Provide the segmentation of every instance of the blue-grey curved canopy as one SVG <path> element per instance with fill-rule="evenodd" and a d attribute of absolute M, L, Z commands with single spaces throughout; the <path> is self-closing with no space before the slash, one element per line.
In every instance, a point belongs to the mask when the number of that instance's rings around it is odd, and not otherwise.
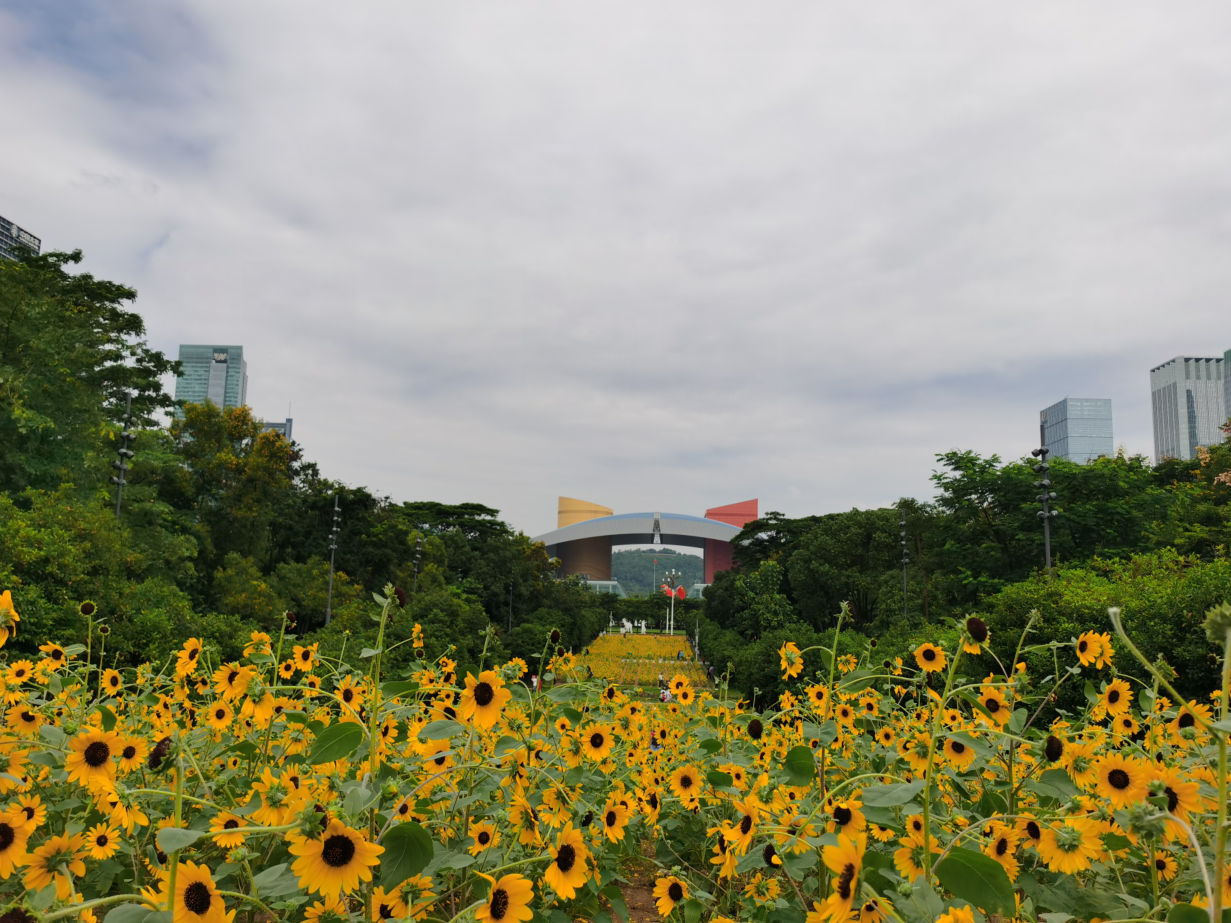
<path fill-rule="evenodd" d="M 545 543 L 549 555 L 555 556 L 557 546 L 562 543 L 590 538 L 611 537 L 613 544 L 653 544 L 657 533 L 662 544 L 703 548 L 707 538 L 731 543 L 741 530 L 734 526 L 715 520 L 683 514 L 646 512 L 607 516 L 578 523 L 537 536 L 532 541 Z"/>

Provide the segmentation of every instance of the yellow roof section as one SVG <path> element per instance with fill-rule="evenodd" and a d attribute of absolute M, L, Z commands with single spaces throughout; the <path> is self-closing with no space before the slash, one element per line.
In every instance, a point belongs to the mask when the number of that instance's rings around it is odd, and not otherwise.
<path fill-rule="evenodd" d="M 558 529 L 578 523 L 613 515 L 613 509 L 594 503 L 578 499 L 560 496 L 558 507 Z"/>

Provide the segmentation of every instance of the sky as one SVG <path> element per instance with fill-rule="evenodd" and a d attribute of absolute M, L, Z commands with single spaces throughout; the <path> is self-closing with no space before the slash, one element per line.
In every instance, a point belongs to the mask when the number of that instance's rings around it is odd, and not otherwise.
<path fill-rule="evenodd" d="M 326 476 L 405 500 L 487 503 L 531 536 L 554 528 L 558 494 L 615 508 L 689 513 L 756 497 L 762 509 L 801 516 L 931 497 L 936 454 L 959 448 L 1016 459 L 1038 444 L 1038 411 L 1066 396 L 1112 398 L 1117 445 L 1151 455 L 1149 369 L 1177 355 L 1221 355 L 1231 344 L 1231 11 L 1225 2 L 1030 3 L 590 2 L 347 3 L 0 0 L 0 213 L 41 238 L 45 249 L 83 249 L 85 270 L 135 286 L 151 345 L 174 356 L 180 343 L 242 344 L 249 364 L 249 404 L 267 420 L 293 413 L 295 437 Z"/>

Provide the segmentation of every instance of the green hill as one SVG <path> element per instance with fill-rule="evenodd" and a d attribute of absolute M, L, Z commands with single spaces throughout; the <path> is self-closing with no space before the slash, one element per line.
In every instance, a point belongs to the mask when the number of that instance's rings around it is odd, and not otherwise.
<path fill-rule="evenodd" d="M 667 547 L 649 550 L 638 549 L 612 552 L 612 574 L 614 579 L 620 582 L 626 592 L 632 596 L 644 596 L 656 591 L 666 570 L 673 569 L 681 573 L 682 577 L 677 579 L 677 584 L 688 587 L 704 581 L 704 561 L 702 556 L 677 552 Z"/>

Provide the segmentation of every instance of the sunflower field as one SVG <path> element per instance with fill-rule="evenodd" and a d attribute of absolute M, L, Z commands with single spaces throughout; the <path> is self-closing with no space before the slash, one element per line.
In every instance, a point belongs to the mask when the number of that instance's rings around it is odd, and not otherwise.
<path fill-rule="evenodd" d="M 43 643 L 38 660 L 4 660 L 5 725 L 0 743 L 0 918 L 5 923 L 75 919 L 91 923 L 267 923 L 271 921 L 628 921 L 625 889 L 630 869 L 651 867 L 658 914 L 680 921 L 980 923 L 985 920 L 1217 921 L 1231 899 L 1227 849 L 1228 668 L 1208 702 L 1180 700 L 1163 665 L 1147 664 L 1153 683 L 1129 681 L 1116 671 L 1116 659 L 1138 656 L 1111 609 L 1113 630 L 1046 645 L 1055 669 L 1037 678 L 1024 669 L 1031 638 L 992 638 L 978 617 L 964 621 L 956 648 L 923 643 L 908 663 L 828 653 L 822 673 L 803 676 L 804 652 L 787 642 L 778 653 L 791 686 L 770 711 L 758 713 L 673 673 L 677 701 L 664 705 L 628 701 L 618 686 L 583 681 L 580 663 L 551 636 L 543 638 L 544 690 L 522 683 L 527 664 L 427 660 L 420 626 L 403 624 L 402 595 L 391 587 L 377 601 L 378 640 L 360 671 L 326 659 L 288 633 L 253 634 L 240 661 L 221 662 L 195 638 L 166 662 L 123 671 L 105 668 L 107 627 L 93 611 L 86 638 Z M 382 675 L 382 657 L 398 645 L 411 645 L 416 664 L 403 676 Z M 1207 633 L 1231 649 L 1231 605 L 1208 613 Z M 7 593 L 0 596 L 0 643 L 20 631 L 20 617 Z M 1086 704 L 1078 714 L 1053 706 L 1059 686 L 1083 686 Z M 1002 665 L 989 675 L 963 671 L 976 654 Z"/>
<path fill-rule="evenodd" d="M 667 680 L 676 675 L 685 675 L 694 686 L 704 686 L 707 682 L 705 669 L 695 659 L 688 641 L 681 636 L 630 633 L 626 634 L 613 633 L 600 636 L 590 644 L 579 658 L 582 669 L 589 667 L 595 677 L 617 685 L 656 686 L 660 674 Z"/>

